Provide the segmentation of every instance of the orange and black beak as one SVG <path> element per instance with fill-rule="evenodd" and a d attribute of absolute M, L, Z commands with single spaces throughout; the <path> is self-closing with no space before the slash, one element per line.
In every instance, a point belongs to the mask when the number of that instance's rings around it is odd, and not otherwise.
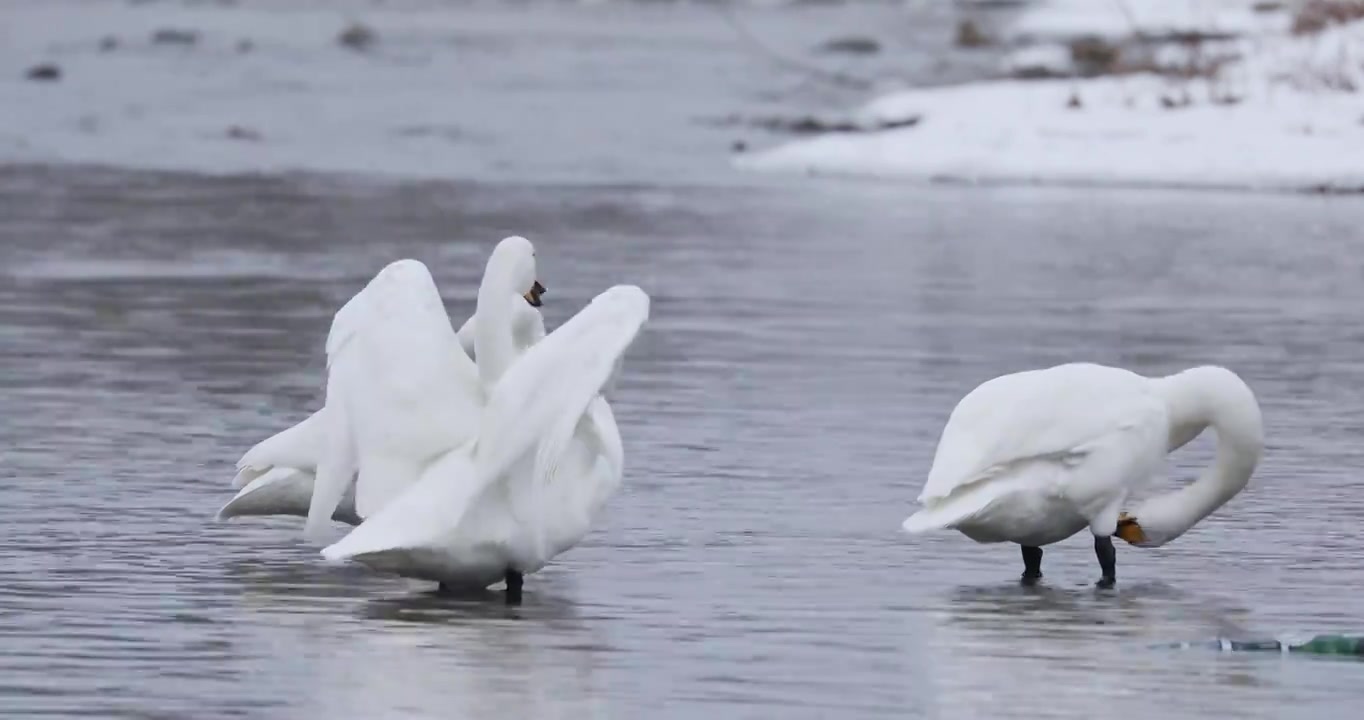
<path fill-rule="evenodd" d="M 532 288 L 527 292 L 523 296 L 530 305 L 537 308 L 542 306 L 541 296 L 546 292 L 546 288 L 537 280 L 533 284 Z"/>
<path fill-rule="evenodd" d="M 1121 513 L 1115 533 L 1116 536 L 1130 544 L 1138 545 L 1147 541 L 1145 533 L 1136 519 L 1126 513 Z"/>

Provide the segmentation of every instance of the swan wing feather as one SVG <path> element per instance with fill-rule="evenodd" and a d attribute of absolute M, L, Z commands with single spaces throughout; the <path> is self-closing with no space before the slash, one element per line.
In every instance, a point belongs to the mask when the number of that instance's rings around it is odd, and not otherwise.
<path fill-rule="evenodd" d="M 310 528 L 331 515 L 353 473 L 360 473 L 356 488 L 356 511 L 367 517 L 417 480 L 423 462 L 467 442 L 477 431 L 481 397 L 476 368 L 461 347 L 429 271 L 421 262 L 409 259 L 397 261 L 385 267 L 335 315 L 327 340 L 328 389 L 327 394 L 328 440 L 319 470 L 309 517 Z"/>
<path fill-rule="evenodd" d="M 324 408 L 314 413 L 299 423 L 260 442 L 247 451 L 236 464 L 237 474 L 233 481 L 233 487 L 239 490 L 275 468 L 290 468 L 311 471 L 316 465 L 323 444 Z"/>
<path fill-rule="evenodd" d="M 928 507 L 970 487 L 1006 474 L 1021 466 L 1040 461 L 1075 467 L 1100 449 L 1118 455 L 1136 453 L 1149 454 L 1148 435 L 1162 430 L 1166 417 L 1163 402 L 1151 391 L 1150 380 L 1125 370 L 1089 364 L 1072 364 L 1002 376 L 981 384 L 956 406 L 942 434 L 927 481 L 918 500 Z"/>

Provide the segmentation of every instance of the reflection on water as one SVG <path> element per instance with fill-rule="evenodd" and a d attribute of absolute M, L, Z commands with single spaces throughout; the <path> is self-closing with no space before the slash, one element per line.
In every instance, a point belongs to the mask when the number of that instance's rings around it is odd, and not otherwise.
<path fill-rule="evenodd" d="M 0 495 L 5 511 L 0 548 L 0 715 L 320 718 L 325 717 L 1067 717 L 1138 713 L 1161 717 L 1321 718 L 1362 698 L 1358 664 L 1153 649 L 1161 641 L 1360 629 L 1363 540 L 1356 518 L 1364 423 L 1362 206 L 1308 198 L 1126 193 L 782 184 L 720 189 L 365 184 L 315 179 L 207 179 L 98 170 L 0 170 L 8 217 L 0 227 Z M 433 596 L 431 586 L 323 562 L 295 519 L 209 520 L 231 492 L 232 462 L 255 441 L 302 418 L 321 402 L 322 344 L 332 312 L 389 259 L 414 256 L 429 264 L 456 318 L 467 315 L 488 249 L 511 232 L 536 241 L 553 326 L 610 283 L 637 282 L 654 296 L 653 320 L 630 354 L 614 405 L 627 449 L 627 481 L 595 533 L 527 583 L 527 604 L 509 610 L 496 598 Z M 956 535 L 905 538 L 897 530 L 919 489 L 945 416 L 962 393 L 994 374 L 1079 358 L 1127 366 L 1155 375 L 1206 361 L 1234 366 L 1262 395 L 1269 450 L 1249 490 L 1168 549 L 1120 549 L 1118 592 L 1096 593 L 1091 543 L 1081 538 L 1048 550 L 1044 585 L 1020 589 L 1015 546 L 978 546 Z M 1172 462 L 1172 477 L 1186 480 L 1211 453 L 1205 441 Z M 274 198 L 270 213 L 240 211 L 263 194 Z"/>

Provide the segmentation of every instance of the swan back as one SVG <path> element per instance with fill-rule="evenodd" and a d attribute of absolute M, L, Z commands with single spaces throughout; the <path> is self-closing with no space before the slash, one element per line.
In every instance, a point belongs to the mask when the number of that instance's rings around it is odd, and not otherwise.
<path fill-rule="evenodd" d="M 1150 392 L 1147 379 L 1125 370 L 1090 364 L 1071 364 L 1001 376 L 981 384 L 958 403 L 943 431 L 928 478 L 919 499 L 922 504 L 945 498 L 957 489 L 988 478 L 1014 463 L 1039 458 L 1060 458 L 1083 451 L 1095 441 L 1110 434 L 1141 425 L 1164 423 L 1166 417 L 1159 399 Z"/>

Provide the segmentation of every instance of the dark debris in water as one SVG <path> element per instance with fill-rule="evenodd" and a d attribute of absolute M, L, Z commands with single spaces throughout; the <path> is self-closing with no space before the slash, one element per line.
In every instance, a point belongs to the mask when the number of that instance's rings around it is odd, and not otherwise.
<path fill-rule="evenodd" d="M 31 67 L 26 71 L 25 76 L 28 80 L 42 82 L 54 82 L 60 80 L 62 76 L 62 71 L 60 67 L 53 63 L 42 63 Z"/>
<path fill-rule="evenodd" d="M 810 115 L 790 117 L 782 116 L 756 117 L 744 117 L 736 115 L 731 115 L 723 118 L 707 121 L 710 124 L 723 127 L 746 126 L 783 134 L 800 135 L 813 135 L 837 133 L 871 133 L 913 127 L 919 124 L 922 119 L 921 115 L 913 115 L 901 118 L 868 122 L 860 122 L 849 119 L 827 119 Z"/>
<path fill-rule="evenodd" d="M 881 43 L 874 38 L 862 36 L 852 36 L 832 39 L 823 43 L 816 47 L 816 52 L 831 54 L 869 55 L 880 53 L 881 49 Z"/>
<path fill-rule="evenodd" d="M 399 137 L 418 138 L 437 138 L 452 141 L 460 141 L 465 139 L 465 133 L 455 126 L 451 125 L 413 125 L 399 128 L 396 132 Z"/>
<path fill-rule="evenodd" d="M 195 46 L 200 38 L 199 32 L 191 29 L 171 28 L 163 28 L 155 31 L 150 39 L 153 44 L 162 45 Z"/>
<path fill-rule="evenodd" d="M 378 40 L 378 35 L 376 31 L 361 23 L 356 22 L 351 24 L 338 35 L 337 42 L 345 47 L 358 52 L 364 52 L 371 48 Z"/>
<path fill-rule="evenodd" d="M 1335 196 L 1340 195 L 1364 195 L 1364 184 L 1358 185 L 1341 185 L 1333 183 L 1324 183 L 1305 187 L 1304 192 L 1308 194 Z"/>
<path fill-rule="evenodd" d="M 228 128 L 226 132 L 226 137 L 233 140 L 252 142 L 259 142 L 264 139 L 263 134 L 258 131 L 251 128 L 238 125 L 233 125 Z"/>

